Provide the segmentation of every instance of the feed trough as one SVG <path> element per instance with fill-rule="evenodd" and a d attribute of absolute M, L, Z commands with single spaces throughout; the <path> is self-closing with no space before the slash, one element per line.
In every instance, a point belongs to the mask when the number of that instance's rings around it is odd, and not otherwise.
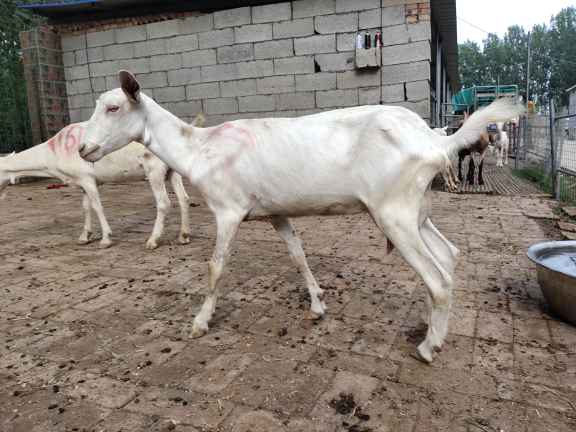
<path fill-rule="evenodd" d="M 561 318 L 575 325 L 576 325 L 576 241 L 552 241 L 535 244 L 530 247 L 527 254 L 530 259 L 537 264 L 538 280 L 544 295 L 550 307 L 551 311 Z"/>

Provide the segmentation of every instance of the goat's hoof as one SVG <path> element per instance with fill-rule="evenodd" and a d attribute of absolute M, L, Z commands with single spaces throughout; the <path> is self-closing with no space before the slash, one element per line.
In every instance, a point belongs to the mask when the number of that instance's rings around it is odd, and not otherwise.
<path fill-rule="evenodd" d="M 415 358 L 425 363 L 430 364 L 432 363 L 433 359 L 433 355 L 426 342 L 422 342 L 418 347 L 415 354 Z"/>
<path fill-rule="evenodd" d="M 194 325 L 191 334 L 191 338 L 194 339 L 195 339 L 199 338 L 203 336 L 208 332 L 208 328 L 207 327 L 205 328 L 200 327 L 195 324 Z"/>
<path fill-rule="evenodd" d="M 319 313 L 308 310 L 304 315 L 304 319 L 313 321 L 322 319 L 323 317 L 324 319 L 324 313 Z"/>
<path fill-rule="evenodd" d="M 103 239 L 100 241 L 99 248 L 101 249 L 105 249 L 110 247 L 114 243 L 109 239 Z"/>
<path fill-rule="evenodd" d="M 92 233 L 90 232 L 86 234 L 82 234 L 79 238 L 77 242 L 80 245 L 84 245 L 89 244 L 92 240 Z"/>
<path fill-rule="evenodd" d="M 183 245 L 185 244 L 189 244 L 191 240 L 190 239 L 190 234 L 188 233 L 180 233 L 179 237 L 178 238 L 179 243 Z"/>
<path fill-rule="evenodd" d="M 158 246 L 158 242 L 157 244 L 156 240 L 149 239 L 146 244 L 146 249 L 151 250 L 153 250 L 157 248 Z"/>

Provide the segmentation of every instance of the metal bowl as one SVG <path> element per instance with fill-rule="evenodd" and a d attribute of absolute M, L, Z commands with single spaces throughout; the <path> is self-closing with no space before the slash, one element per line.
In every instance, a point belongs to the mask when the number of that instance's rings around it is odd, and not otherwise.
<path fill-rule="evenodd" d="M 550 307 L 550 310 L 561 318 L 571 323 L 576 325 L 576 241 L 552 241 L 535 244 L 531 246 L 527 253 L 528 257 L 537 264 L 538 280 L 544 295 Z"/>

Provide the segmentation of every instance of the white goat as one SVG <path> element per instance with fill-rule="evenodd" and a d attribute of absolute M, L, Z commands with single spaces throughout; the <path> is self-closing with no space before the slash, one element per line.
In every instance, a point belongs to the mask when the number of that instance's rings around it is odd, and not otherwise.
<path fill-rule="evenodd" d="M 503 167 L 504 165 L 508 165 L 509 140 L 507 131 L 505 129 L 503 122 L 498 122 L 497 125 L 498 134 L 497 139 L 494 146 L 497 151 L 497 167 Z"/>
<path fill-rule="evenodd" d="M 86 122 L 68 125 L 49 140 L 22 152 L 0 159 L 0 193 L 10 182 L 14 183 L 17 178 L 26 176 L 56 178 L 67 184 L 75 184 L 83 190 L 84 228 L 78 240 L 80 244 L 90 243 L 92 234 L 92 209 L 97 213 L 103 235 L 99 245 L 104 248 L 112 244 L 110 237 L 112 233 L 103 211 L 98 191 L 97 184 L 119 181 L 128 181 L 148 179 L 156 201 L 157 215 L 152 233 L 146 244 L 148 249 L 156 248 L 164 229 L 164 221 L 170 207 L 170 200 L 165 187 L 165 179 L 169 177 L 180 206 L 181 222 L 179 242 L 183 244 L 189 243 L 190 232 L 189 221 L 189 198 L 183 185 L 181 176 L 173 171 L 168 166 L 137 142 L 132 143 L 118 152 L 107 156 L 95 164 L 87 162 L 80 157 L 78 151 L 86 126 Z M 203 120 L 203 116 L 198 116 L 195 121 L 198 126 Z"/>
<path fill-rule="evenodd" d="M 189 126 L 140 91 L 140 86 L 130 72 L 120 71 L 121 87 L 102 94 L 88 123 L 80 153 L 87 161 L 95 161 L 135 140 L 142 142 L 155 154 L 198 187 L 215 216 L 217 227 L 216 245 L 209 267 L 210 272 L 208 293 L 199 313 L 194 320 L 192 337 L 200 336 L 206 332 L 215 309 L 220 280 L 236 231 L 243 220 L 262 219 L 270 221 L 286 244 L 293 259 L 303 275 L 311 298 L 311 317 L 320 317 L 326 312 L 321 290 L 309 268 L 300 241 L 287 217 L 296 216 L 342 214 L 369 212 L 378 227 L 423 279 L 429 295 L 427 336 L 417 349 L 421 358 L 431 363 L 435 351 L 441 348 L 447 333 L 457 249 L 439 233 L 429 218 L 429 200 L 425 197 L 434 176 L 445 169 L 450 154 L 475 142 L 488 123 L 507 120 L 518 113 L 519 108 L 509 102 L 496 102 L 471 116 L 458 132 L 446 137 L 439 136 L 416 114 L 404 108 L 393 106 L 365 106 L 343 109 L 296 118 L 278 118 L 239 120 L 204 129 Z"/>

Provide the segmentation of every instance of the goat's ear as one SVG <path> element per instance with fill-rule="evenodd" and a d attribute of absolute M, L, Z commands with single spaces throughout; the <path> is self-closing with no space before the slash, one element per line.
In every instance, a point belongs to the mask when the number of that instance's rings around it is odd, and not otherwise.
<path fill-rule="evenodd" d="M 129 72 L 125 70 L 121 70 L 119 73 L 119 78 L 121 85 L 122 89 L 130 101 L 135 103 L 139 103 L 139 98 L 140 86 L 134 76 Z"/>

